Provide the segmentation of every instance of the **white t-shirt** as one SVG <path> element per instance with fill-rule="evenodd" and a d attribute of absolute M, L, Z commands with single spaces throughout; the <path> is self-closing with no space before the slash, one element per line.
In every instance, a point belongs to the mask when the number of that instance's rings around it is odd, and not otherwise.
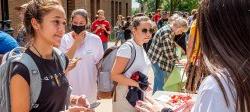
<path fill-rule="evenodd" d="M 192 112 L 235 112 L 235 108 L 236 106 L 234 100 L 236 93 L 235 89 L 234 88 L 231 83 L 224 78 L 220 75 L 218 75 L 218 76 L 224 87 L 229 101 L 229 107 L 227 107 L 224 97 L 223 93 L 220 88 L 216 80 L 213 76 L 208 76 L 202 83 L 200 87 L 198 92 L 198 96 L 194 106 L 192 110 Z M 232 89 L 232 90 L 230 89 L 231 87 Z"/>
<path fill-rule="evenodd" d="M 132 40 L 134 39 L 128 40 L 132 42 L 132 43 L 125 44 L 121 45 L 122 46 L 118 49 L 116 57 L 117 56 L 122 57 L 130 59 L 131 57 L 131 47 L 127 44 L 131 44 L 133 43 L 134 47 L 135 45 L 136 51 L 136 57 L 134 63 L 132 65 L 124 74 L 126 77 L 130 78 L 132 74 L 138 71 L 139 71 L 144 74 L 147 75 L 148 75 L 149 70 L 151 66 L 151 63 L 143 47 L 136 44 L 134 40 Z"/>
<path fill-rule="evenodd" d="M 136 51 L 136 56 L 133 64 L 132 65 L 124 74 L 127 78 L 130 78 L 132 74 L 138 71 L 146 75 L 148 75 L 151 65 L 151 63 L 143 47 L 138 45 L 133 41 L 135 40 L 129 40 L 128 44 L 124 44 L 118 49 L 116 57 L 117 56 L 122 57 L 130 59 L 131 57 L 131 48 L 130 46 L 132 43 L 135 47 Z M 128 86 L 120 85 L 119 84 L 116 88 L 116 93 L 117 91 L 116 98 L 116 102 L 113 102 L 113 112 L 136 112 L 136 109 L 129 104 L 126 98 L 128 91 Z M 130 45 L 128 45 L 129 43 Z"/>
<path fill-rule="evenodd" d="M 77 64 L 75 68 L 70 71 L 67 76 L 69 82 L 73 89 L 72 92 L 73 95 L 82 95 L 82 94 L 86 95 L 91 104 L 93 102 L 96 100 L 97 92 L 97 86 L 96 82 L 97 78 L 97 72 L 96 65 L 102 57 L 104 52 L 101 40 L 97 35 L 87 32 L 86 31 L 86 36 L 82 44 L 76 51 L 74 55 L 74 59 L 76 57 L 81 58 Z M 60 49 L 64 52 L 66 53 L 70 49 L 74 42 L 74 39 L 70 33 L 68 33 L 63 36 L 61 43 Z"/>

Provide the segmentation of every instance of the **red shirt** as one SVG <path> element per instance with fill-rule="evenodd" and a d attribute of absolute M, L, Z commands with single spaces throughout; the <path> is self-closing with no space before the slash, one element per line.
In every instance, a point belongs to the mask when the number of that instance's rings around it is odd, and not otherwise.
<path fill-rule="evenodd" d="M 109 22 L 110 21 L 104 20 L 96 20 L 92 23 L 91 30 L 93 32 L 96 30 L 96 32 L 94 33 L 97 35 L 101 38 L 102 42 L 104 43 L 109 41 L 109 34 L 103 29 L 101 29 L 101 28 L 97 30 L 95 29 L 97 29 L 98 26 L 104 26 L 105 27 L 107 31 L 111 31 L 111 26 Z"/>
<path fill-rule="evenodd" d="M 160 20 L 161 16 L 160 14 L 155 14 L 153 17 L 153 19 L 157 24 L 159 20 Z"/>

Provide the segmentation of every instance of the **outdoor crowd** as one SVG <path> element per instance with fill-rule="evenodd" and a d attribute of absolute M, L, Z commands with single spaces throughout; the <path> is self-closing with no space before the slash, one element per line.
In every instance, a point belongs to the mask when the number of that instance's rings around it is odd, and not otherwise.
<path fill-rule="evenodd" d="M 118 15 L 116 24 L 113 27 L 110 22 L 105 18 L 105 10 L 97 10 L 96 21 L 89 22 L 88 13 L 85 9 L 77 9 L 72 12 L 68 25 L 64 9 L 59 0 L 32 0 L 15 9 L 19 12 L 22 26 L 19 30 L 17 37 L 14 38 L 4 32 L 0 31 L 0 55 L 2 59 L 0 70 L 0 85 L 1 89 L 0 96 L 0 112 L 78 112 L 82 111 L 87 112 L 92 112 L 97 105 L 96 101 L 103 98 L 112 98 L 112 102 L 113 112 L 173 112 L 174 110 L 159 103 L 148 94 L 151 90 L 153 94 L 158 91 L 164 91 L 163 87 L 166 81 L 177 65 L 181 64 L 185 65 L 185 73 L 187 77 L 186 85 L 182 88 L 184 92 L 197 94 L 195 102 L 188 101 L 184 111 L 201 112 L 246 112 L 250 111 L 250 44 L 250 2 L 247 0 L 202 0 L 198 9 L 194 9 L 191 13 L 175 12 L 172 14 L 167 11 L 158 10 L 153 14 L 148 15 L 141 13 L 131 16 L 125 17 Z M 115 38 L 115 46 L 108 47 L 109 38 L 113 34 Z M 149 83 L 148 77 L 151 67 L 154 74 L 154 81 Z M 177 50 L 181 50 L 181 56 L 177 54 Z M 180 57 L 185 55 L 185 61 Z M 71 31 L 66 32 L 67 26 Z M 153 83 L 153 89 L 149 86 Z"/>

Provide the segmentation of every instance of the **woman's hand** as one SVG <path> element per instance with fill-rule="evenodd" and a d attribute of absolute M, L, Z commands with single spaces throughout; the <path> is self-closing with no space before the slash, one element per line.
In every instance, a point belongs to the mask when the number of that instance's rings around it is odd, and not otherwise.
<path fill-rule="evenodd" d="M 145 101 L 138 101 L 135 107 L 139 112 L 160 112 L 164 107 L 164 106 L 160 104 L 151 98 L 145 97 Z"/>
<path fill-rule="evenodd" d="M 72 37 L 74 38 L 74 42 L 70 49 L 69 50 L 66 54 L 70 60 L 71 59 L 73 58 L 76 51 L 80 46 L 84 40 L 86 36 L 86 32 L 84 31 L 83 30 L 80 34 L 76 34 L 73 30 L 73 32 L 71 32 Z"/>
<path fill-rule="evenodd" d="M 78 96 L 76 95 L 71 95 L 70 101 L 70 105 L 73 106 L 77 106 L 84 107 L 88 108 L 89 107 L 89 103 L 85 95 Z"/>
<path fill-rule="evenodd" d="M 68 112 L 94 112 L 94 110 L 84 107 L 80 106 L 70 106 L 68 110 L 65 111 Z"/>
<path fill-rule="evenodd" d="M 76 105 L 78 106 L 89 107 L 90 104 L 89 103 L 85 95 L 82 95 L 78 97 Z"/>
<path fill-rule="evenodd" d="M 81 61 L 81 58 L 73 58 L 75 59 L 71 59 L 70 58 L 69 63 L 65 71 L 66 75 L 71 69 L 72 71 L 73 67 L 74 69 L 77 64 L 80 59 Z"/>
<path fill-rule="evenodd" d="M 78 48 L 80 46 L 86 36 L 86 33 L 87 32 L 83 31 L 79 34 L 74 33 L 76 32 L 72 32 L 72 35 L 75 40 L 74 43 L 74 46 L 75 44 Z"/>

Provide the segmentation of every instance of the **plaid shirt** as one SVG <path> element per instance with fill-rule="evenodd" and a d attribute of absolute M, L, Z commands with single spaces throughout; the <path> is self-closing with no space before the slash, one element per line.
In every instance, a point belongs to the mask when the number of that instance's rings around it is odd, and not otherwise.
<path fill-rule="evenodd" d="M 176 48 L 176 46 L 174 41 L 171 35 L 171 30 L 170 26 L 166 25 L 164 26 L 156 32 L 155 36 L 153 37 L 152 42 L 149 49 L 147 54 L 152 63 L 158 63 L 160 67 L 163 71 L 172 72 L 173 68 L 174 68 L 175 62 L 177 59 L 176 52 L 175 54 Z"/>

